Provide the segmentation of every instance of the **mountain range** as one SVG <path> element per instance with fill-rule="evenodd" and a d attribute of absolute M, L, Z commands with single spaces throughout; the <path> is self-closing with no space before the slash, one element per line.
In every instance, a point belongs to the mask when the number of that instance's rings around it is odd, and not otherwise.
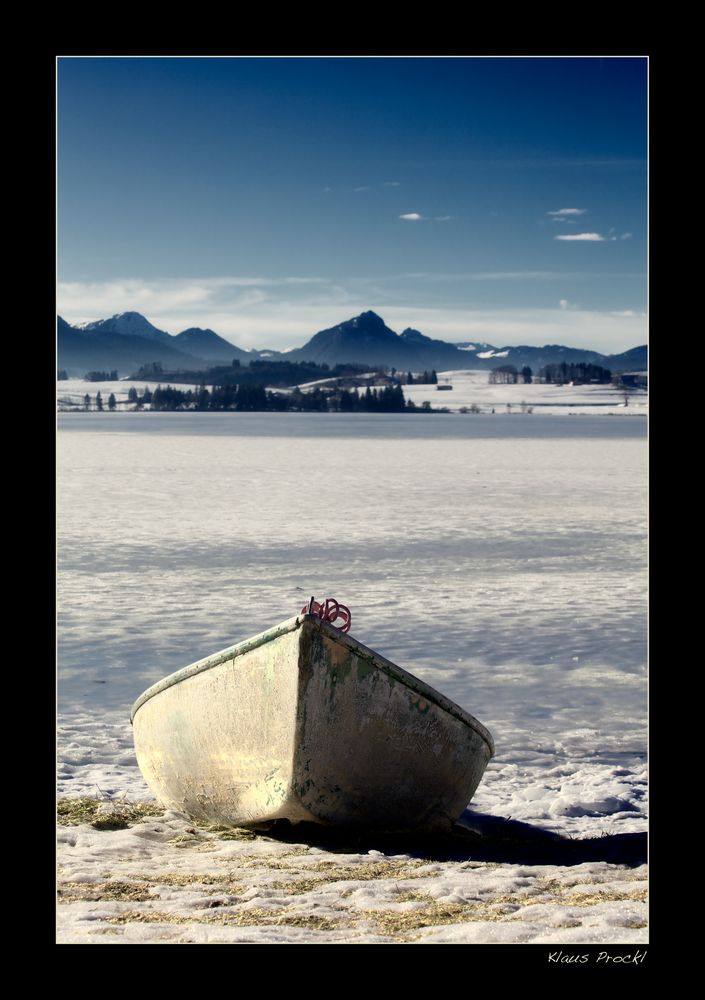
<path fill-rule="evenodd" d="M 544 365 L 564 362 L 598 364 L 615 372 L 646 370 L 648 348 L 644 345 L 616 355 L 558 345 L 496 347 L 488 343 L 470 342 L 451 343 L 431 338 L 410 327 L 397 334 L 375 312 L 367 311 L 334 327 L 318 332 L 301 347 L 283 352 L 268 350 L 242 350 L 209 329 L 189 328 L 174 336 L 158 329 L 138 312 L 125 312 L 106 319 L 73 326 L 57 317 L 58 368 L 66 371 L 70 377 L 80 377 L 90 370 L 118 370 L 121 375 L 132 374 L 143 365 L 158 362 L 167 370 L 203 370 L 216 365 L 231 364 L 235 359 L 245 366 L 254 360 L 325 363 L 331 366 L 346 362 L 392 367 L 402 371 L 476 369 L 491 369 L 508 363 L 520 368 L 528 365 L 535 372 Z"/>

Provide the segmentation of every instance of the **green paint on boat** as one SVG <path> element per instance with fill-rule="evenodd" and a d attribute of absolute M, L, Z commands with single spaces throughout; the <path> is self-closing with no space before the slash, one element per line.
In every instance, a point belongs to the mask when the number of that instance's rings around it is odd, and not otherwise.
<path fill-rule="evenodd" d="M 363 681 L 371 675 L 375 674 L 377 672 L 374 664 L 361 658 L 358 658 L 357 665 L 357 676 L 359 681 Z"/>

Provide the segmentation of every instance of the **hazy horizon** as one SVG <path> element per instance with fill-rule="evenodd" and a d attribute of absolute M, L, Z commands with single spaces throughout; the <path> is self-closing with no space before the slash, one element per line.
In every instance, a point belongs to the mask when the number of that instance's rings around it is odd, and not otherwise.
<path fill-rule="evenodd" d="M 304 346 L 306 342 L 321 330 L 315 330 L 308 333 L 302 333 L 302 340 L 274 349 L 270 343 L 251 343 L 245 344 L 223 334 L 218 330 L 198 322 L 194 322 L 179 328 L 168 329 L 145 314 L 141 313 L 154 327 L 174 337 L 188 329 L 195 328 L 210 329 L 234 346 L 247 350 L 275 350 L 285 351 Z M 490 343 L 495 347 L 537 346 L 542 347 L 559 343 L 559 341 L 542 339 L 538 336 L 532 340 L 500 341 L 492 341 L 482 337 L 468 337 L 457 341 L 447 340 L 447 343 L 461 343 L 474 340 L 478 343 Z M 120 313 L 85 319 L 70 320 L 66 315 L 59 313 L 64 320 L 72 325 L 79 325 L 113 318 Z M 415 324 L 407 323 L 395 326 L 390 325 L 385 316 L 381 316 L 387 326 L 398 334 L 408 327 L 419 329 Z M 586 341 L 585 343 L 569 345 L 560 342 L 562 346 L 571 346 L 577 349 L 599 350 Z M 634 342 L 630 347 L 602 353 L 617 354 L 643 345 Z M 321 329 L 333 328 L 353 318 L 353 314 L 331 324 Z M 123 312 L 139 312 L 139 310 L 126 310 Z M 419 331 L 431 336 L 426 330 Z M 433 339 L 445 340 L 442 336 Z"/>

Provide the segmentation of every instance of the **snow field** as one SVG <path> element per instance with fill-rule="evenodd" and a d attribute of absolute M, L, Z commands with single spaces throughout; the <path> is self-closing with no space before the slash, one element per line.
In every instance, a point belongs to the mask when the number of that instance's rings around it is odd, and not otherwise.
<path fill-rule="evenodd" d="M 353 609 L 352 635 L 441 690 L 489 726 L 498 748 L 471 806 L 479 815 L 508 818 L 579 839 L 645 830 L 645 430 L 643 420 L 587 415 L 576 421 L 534 413 L 509 418 L 314 414 L 124 414 L 115 426 L 98 414 L 61 415 L 59 422 L 59 796 L 150 799 L 133 752 L 128 707 L 147 686 L 175 669 L 294 615 L 311 595 L 337 597 Z M 60 827 L 60 885 L 70 890 L 59 907 L 61 940 L 87 942 L 373 940 L 627 943 L 646 940 L 642 869 L 599 861 L 583 865 L 531 865 L 518 877 L 515 865 L 446 861 L 423 881 L 422 898 L 399 901 L 388 878 L 345 879 L 308 889 L 271 888 L 282 872 L 266 868 L 273 855 L 297 881 L 299 858 L 311 857 L 335 866 L 371 863 L 366 853 L 342 861 L 338 853 L 260 839 L 243 843 L 200 832 L 187 850 L 188 820 L 171 813 L 120 831 Z M 157 900 L 115 899 L 111 890 L 96 889 L 97 898 L 72 899 L 72 883 L 136 882 L 146 873 L 232 874 L 234 900 L 209 909 L 210 892 L 195 882 L 156 888 Z M 429 911 L 418 919 L 373 921 L 369 909 Z M 123 913 L 170 913 L 173 924 L 142 917 L 110 924 Z M 515 880 L 529 878 L 531 904 Z M 257 911 L 247 927 L 241 915 L 248 906 Z M 276 910 L 276 926 L 258 911 Z"/>

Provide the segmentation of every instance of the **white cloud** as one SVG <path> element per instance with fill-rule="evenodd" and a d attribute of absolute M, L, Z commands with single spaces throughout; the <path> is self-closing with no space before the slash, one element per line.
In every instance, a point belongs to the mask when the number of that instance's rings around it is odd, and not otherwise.
<path fill-rule="evenodd" d="M 400 186 L 400 182 L 398 181 L 387 181 L 383 182 L 383 187 L 396 187 Z"/>
<path fill-rule="evenodd" d="M 275 279 L 261 277 L 219 276 L 199 279 L 157 279 L 150 281 L 139 279 L 120 279 L 104 282 L 59 282 L 57 286 L 58 312 L 69 322 L 77 323 L 91 321 L 125 311 L 138 311 L 146 315 L 154 325 L 175 334 L 188 326 L 213 326 L 213 319 L 225 303 L 229 309 L 243 311 L 260 306 L 268 301 L 272 292 L 290 288 L 293 293 L 308 286 L 328 284 L 324 278 L 295 276 Z"/>
<path fill-rule="evenodd" d="M 579 208 L 562 208 L 562 209 L 547 212 L 548 216 L 558 217 L 573 216 L 577 216 L 585 214 L 587 210 Z"/>
<path fill-rule="evenodd" d="M 436 221 L 448 221 L 454 218 L 453 216 L 449 215 L 446 215 L 442 216 L 438 216 L 434 217 L 435 222 Z"/>
<path fill-rule="evenodd" d="M 413 212 L 400 215 L 399 218 L 403 220 L 412 221 L 419 221 L 424 219 L 424 217 L 418 213 Z"/>
<path fill-rule="evenodd" d="M 624 240 L 632 238 L 633 233 L 629 232 L 627 232 L 622 234 L 620 238 Z"/>
<path fill-rule="evenodd" d="M 566 241 L 577 241 L 600 242 L 605 241 L 605 237 L 597 233 L 579 233 L 577 234 L 573 234 L 557 235 L 553 237 L 555 240 Z"/>
<path fill-rule="evenodd" d="M 91 320 L 127 310 L 159 310 L 168 306 L 185 307 L 207 303 L 213 292 L 205 282 L 191 281 L 173 283 L 167 282 L 146 282 L 134 279 L 103 282 L 59 282 L 57 292 L 60 307 L 71 313 L 81 312 L 83 320 Z M 105 312 L 108 303 L 110 312 Z"/>
<path fill-rule="evenodd" d="M 369 186 L 360 186 L 353 188 L 354 192 L 361 192 L 370 190 Z"/>

